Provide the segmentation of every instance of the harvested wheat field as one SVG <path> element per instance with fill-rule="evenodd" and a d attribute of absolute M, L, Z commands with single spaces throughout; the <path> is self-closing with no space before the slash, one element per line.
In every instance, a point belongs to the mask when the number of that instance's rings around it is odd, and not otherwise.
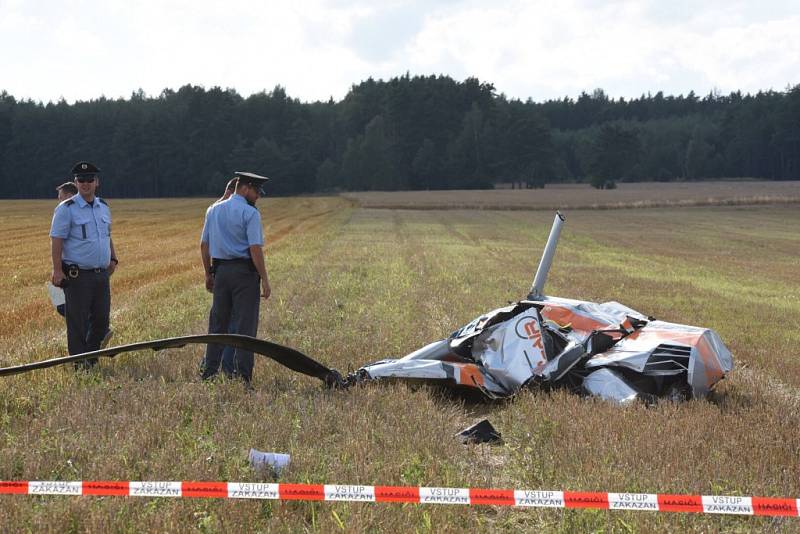
<path fill-rule="evenodd" d="M 709 400 L 621 407 L 561 392 L 526 391 L 507 402 L 468 402 L 434 388 L 376 384 L 344 391 L 327 391 L 316 381 L 257 357 L 253 392 L 229 380 L 202 384 L 197 376 L 202 346 L 128 354 L 102 360 L 95 374 L 75 374 L 69 366 L 0 379 L 0 480 L 190 480 L 267 481 L 247 464 L 248 449 L 291 453 L 292 462 L 280 482 L 402 485 L 800 497 L 800 211 L 795 204 L 602 210 L 566 210 L 567 221 L 546 289 L 548 294 L 597 301 L 615 300 L 660 319 L 715 328 L 734 354 L 735 368 Z M 295 347 L 341 372 L 384 357 L 399 356 L 448 334 L 481 313 L 526 295 L 554 215 L 550 211 L 369 209 L 342 198 L 291 198 L 260 201 L 268 236 L 267 255 L 274 295 L 262 307 L 260 337 Z M 4 496 L 0 497 L 1 530 L 60 531 L 383 531 L 545 530 L 550 531 L 800 531 L 799 519 L 617 511 L 382 504 L 106 497 Z M 111 284 L 114 344 L 204 332 L 211 298 L 204 288 L 197 244 L 207 200 L 111 201 L 120 267 Z M 0 364 L 4 366 L 66 354 L 64 325 L 46 299 L 44 284 L 49 275 L 49 221 L 54 203 L 42 201 L 0 201 L 0 245 L 4 251 L 0 292 Z M 463 446 L 452 436 L 462 428 L 486 416 L 503 435 L 503 445 Z"/>
<path fill-rule="evenodd" d="M 559 209 L 598 209 L 697 206 L 774 204 L 800 204 L 800 181 L 719 181 L 717 182 L 619 183 L 615 190 L 597 190 L 586 184 L 549 184 L 543 189 L 503 189 L 476 191 L 448 191 L 360 192 L 343 194 L 346 198 L 355 199 L 364 207 L 391 209 L 500 209 L 504 210 Z"/>

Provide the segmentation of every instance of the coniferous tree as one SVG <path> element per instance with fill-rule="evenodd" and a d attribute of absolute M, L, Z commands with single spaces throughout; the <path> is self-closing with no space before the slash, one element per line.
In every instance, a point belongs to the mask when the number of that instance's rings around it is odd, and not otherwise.
<path fill-rule="evenodd" d="M 638 160 L 640 149 L 639 139 L 634 131 L 623 127 L 617 124 L 608 124 L 602 126 L 596 138 L 591 166 L 592 186 L 601 189 L 614 187 L 616 181 L 625 178 Z"/>

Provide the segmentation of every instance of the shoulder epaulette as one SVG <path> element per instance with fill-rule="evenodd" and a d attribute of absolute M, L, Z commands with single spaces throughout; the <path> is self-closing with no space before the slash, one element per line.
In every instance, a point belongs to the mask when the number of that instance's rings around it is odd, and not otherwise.
<path fill-rule="evenodd" d="M 71 197 L 70 199 L 65 200 L 64 203 L 67 206 L 69 206 L 75 203 L 75 199 L 74 201 Z"/>
<path fill-rule="evenodd" d="M 99 197 L 97 197 L 97 200 L 101 203 L 107 206 L 108 206 L 108 203 L 103 199 Z"/>

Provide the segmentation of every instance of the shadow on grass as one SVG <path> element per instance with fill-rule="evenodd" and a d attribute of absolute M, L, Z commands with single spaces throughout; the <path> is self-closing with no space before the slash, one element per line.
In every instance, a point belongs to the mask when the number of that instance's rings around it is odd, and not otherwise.
<path fill-rule="evenodd" d="M 731 386 L 723 390 L 713 390 L 706 400 L 710 403 L 716 405 L 722 414 L 734 414 L 753 409 L 754 405 L 753 397 L 749 394 L 741 390 L 735 386 Z"/>

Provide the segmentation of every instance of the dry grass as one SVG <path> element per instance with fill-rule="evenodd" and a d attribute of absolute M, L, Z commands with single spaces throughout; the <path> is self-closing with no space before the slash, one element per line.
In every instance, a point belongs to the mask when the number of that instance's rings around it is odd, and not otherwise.
<path fill-rule="evenodd" d="M 0 380 L 0 479 L 261 480 L 245 463 L 249 447 L 293 454 L 285 482 L 344 483 L 791 496 L 800 496 L 800 360 L 798 354 L 800 315 L 800 212 L 794 207 L 570 211 L 547 289 L 550 294 L 601 301 L 613 299 L 663 319 L 715 327 L 734 351 L 738 367 L 710 401 L 623 408 L 562 393 L 525 392 L 508 403 L 468 403 L 433 389 L 380 384 L 333 393 L 264 359 L 257 361 L 254 392 L 248 394 L 237 382 L 201 383 L 195 377 L 202 347 L 122 356 L 102 363 L 98 374 L 76 377 L 69 368 L 56 369 Z M 372 210 L 355 208 L 341 198 L 269 200 L 261 209 L 269 230 L 268 262 L 275 294 L 262 309 L 261 337 L 291 345 L 342 371 L 385 356 L 398 356 L 450 332 L 479 313 L 525 295 L 553 217 L 549 212 Z M 701 531 L 798 530 L 798 520 L 575 510 L 535 510 L 343 503 L 294 503 L 3 496 L 0 500 L 0 526 L 39 531 L 230 530 L 334 531 L 342 524 L 350 531 L 462 531 L 466 529 L 587 531 Z M 113 279 L 113 324 L 119 343 L 204 331 L 210 296 L 203 290 L 197 243 L 205 200 L 112 202 L 121 270 Z M 43 286 L 48 274 L 46 233 L 52 202 L 3 202 L 0 206 L 0 245 L 6 251 L 0 310 L 0 364 L 37 360 L 65 352 L 62 323 L 45 299 Z M 505 436 L 504 446 L 461 447 L 451 436 L 481 417 L 488 417 Z"/>
<path fill-rule="evenodd" d="M 597 190 L 586 184 L 550 184 L 544 189 L 499 189 L 495 190 L 379 192 L 346 193 L 341 196 L 357 201 L 362 207 L 389 209 L 492 209 L 513 210 L 598 209 L 699 206 L 777 204 L 796 204 L 800 202 L 800 182 L 794 181 L 776 182 L 754 181 L 721 181 L 716 182 L 682 183 L 620 183 L 615 190 Z"/>

